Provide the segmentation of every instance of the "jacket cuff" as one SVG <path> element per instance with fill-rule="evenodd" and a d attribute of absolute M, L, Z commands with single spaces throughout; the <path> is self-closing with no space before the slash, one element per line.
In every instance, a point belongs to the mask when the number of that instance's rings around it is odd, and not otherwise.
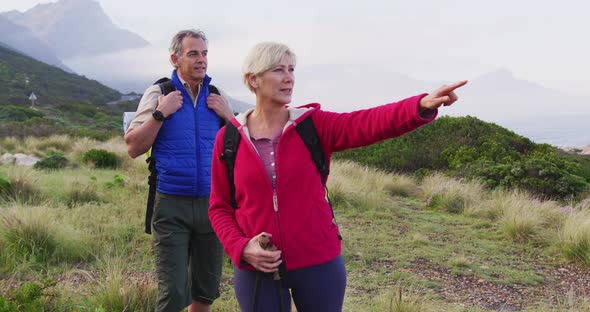
<path fill-rule="evenodd" d="M 246 245 L 248 244 L 249 240 L 248 238 L 244 238 L 240 240 L 241 241 L 235 245 L 237 245 L 235 249 L 233 254 L 231 256 L 233 262 L 234 262 L 235 266 L 241 269 L 251 268 L 251 266 L 246 262 L 241 259 L 241 256 Z"/>
<path fill-rule="evenodd" d="M 422 112 L 420 112 L 420 100 L 429 94 L 425 93 L 418 96 L 418 100 L 416 104 L 416 109 L 417 115 L 421 121 L 428 122 L 430 122 L 435 119 L 438 113 L 438 109 L 427 109 Z"/>

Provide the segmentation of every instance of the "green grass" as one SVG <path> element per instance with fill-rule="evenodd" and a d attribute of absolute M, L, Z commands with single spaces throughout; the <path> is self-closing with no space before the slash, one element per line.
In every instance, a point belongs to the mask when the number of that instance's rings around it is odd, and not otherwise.
<path fill-rule="evenodd" d="M 442 295 L 450 280 L 473 279 L 491 287 L 516 287 L 527 290 L 550 285 L 551 279 L 536 268 L 540 265 L 550 267 L 569 260 L 590 267 L 590 218 L 588 200 L 573 204 L 571 214 L 560 213 L 558 203 L 540 201 L 520 192 L 487 192 L 480 184 L 452 179 L 439 174 L 424 177 L 421 184 L 409 177 L 387 174 L 348 162 L 334 162 L 329 185 L 337 219 L 343 236 L 343 254 L 348 274 L 344 311 L 483 311 L 483 307 L 472 307 L 448 300 Z M 74 141 L 66 147 L 63 137 L 48 140 L 0 140 L 0 147 L 13 151 L 29 148 L 63 151 L 75 166 L 50 172 L 11 166 L 0 166 L 0 174 L 20 191 L 0 201 L 0 298 L 28 283 L 50 279 L 58 283 L 52 289 L 50 310 L 107 311 L 151 311 L 156 293 L 151 237 L 143 233 L 148 172 L 144 160 L 124 158 L 126 151 L 121 139 L 102 143 L 86 139 Z M 240 311 L 233 294 L 233 265 L 224 260 L 221 298 L 213 306 L 213 311 Z M 124 160 L 117 169 L 96 169 L 87 167 L 81 160 L 84 153 L 93 148 L 106 149 Z M 535 306 L 530 305 L 526 311 L 590 311 L 583 298 L 560 297 L 558 303 L 549 304 L 542 295 Z"/>

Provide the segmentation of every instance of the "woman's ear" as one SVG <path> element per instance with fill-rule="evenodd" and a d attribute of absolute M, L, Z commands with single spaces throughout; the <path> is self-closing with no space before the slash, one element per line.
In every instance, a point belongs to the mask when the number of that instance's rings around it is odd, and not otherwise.
<path fill-rule="evenodd" d="M 257 89 L 258 87 L 258 83 L 259 83 L 257 75 L 253 74 L 249 74 L 247 78 L 247 80 L 250 85 L 253 89 Z"/>

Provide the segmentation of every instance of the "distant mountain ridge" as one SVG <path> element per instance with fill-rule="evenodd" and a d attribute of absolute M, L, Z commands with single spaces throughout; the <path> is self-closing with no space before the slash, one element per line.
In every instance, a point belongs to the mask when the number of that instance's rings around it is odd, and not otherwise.
<path fill-rule="evenodd" d="M 138 35 L 118 27 L 112 21 L 106 14 L 98 2 L 93 0 L 61 0 L 55 3 L 39 4 L 23 13 L 16 11 L 11 11 L 0 14 L 14 23 L 26 27 L 56 53 L 62 59 L 79 56 L 95 55 L 116 52 L 127 49 L 142 47 L 148 45 L 147 41 Z M 24 50 L 18 47 L 16 48 L 22 51 Z"/>
<path fill-rule="evenodd" d="M 492 121 L 539 116 L 549 117 L 559 115 L 584 114 L 590 113 L 590 97 L 570 96 L 558 90 L 545 87 L 537 83 L 515 78 L 509 70 L 503 69 L 498 70 L 482 75 L 471 80 L 468 85 L 461 89 L 461 103 L 453 108 L 451 115 L 472 115 Z M 557 113 L 558 108 L 563 108 Z"/>
<path fill-rule="evenodd" d="M 50 65 L 56 66 L 68 72 L 72 72 L 55 54 L 49 46 L 39 39 L 28 28 L 14 23 L 5 16 L 0 15 L 0 43 L 3 43 L 7 46 L 31 57 Z"/>
<path fill-rule="evenodd" d="M 548 88 L 536 83 L 522 79 L 517 79 L 509 70 L 501 69 L 473 78 L 459 93 L 460 100 L 451 108 L 442 112 L 450 116 L 462 116 L 471 115 L 483 120 L 493 122 L 522 134 L 538 142 L 543 142 L 558 146 L 570 145 L 580 147 L 590 143 L 590 101 L 590 97 L 570 96 L 558 90 Z"/>

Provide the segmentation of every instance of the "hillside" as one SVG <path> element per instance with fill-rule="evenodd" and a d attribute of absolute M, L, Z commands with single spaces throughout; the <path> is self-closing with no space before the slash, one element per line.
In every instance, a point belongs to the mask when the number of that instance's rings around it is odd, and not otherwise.
<path fill-rule="evenodd" d="M 117 91 L 85 77 L 69 73 L 4 47 L 0 45 L 0 82 L 4 88 L 0 95 L 0 105 L 30 105 L 28 98 L 31 92 L 35 93 L 38 99 L 35 104 L 42 107 L 51 107 L 61 104 L 67 104 L 84 102 L 95 105 L 101 105 L 120 98 L 121 94 Z"/>
<path fill-rule="evenodd" d="M 561 199 L 576 197 L 588 190 L 590 181 L 590 157 L 564 153 L 556 148 L 546 144 L 537 144 L 528 139 L 498 125 L 480 120 L 474 117 L 453 117 L 443 116 L 432 123 L 403 136 L 371 146 L 338 153 L 334 157 L 352 160 L 391 172 L 402 172 L 423 174 L 431 170 L 444 171 L 455 176 L 480 179 L 490 187 L 520 188 L 548 198 Z"/>
<path fill-rule="evenodd" d="M 135 108 L 137 104 L 125 102 L 107 106 L 106 103 L 121 98 L 121 94 L 117 91 L 85 77 L 69 73 L 26 56 L 4 46 L 0 45 L 0 82 L 3 87 L 0 97 L 0 136 L 46 136 L 51 134 L 66 133 L 106 138 L 120 129 L 122 112 L 131 107 Z M 33 91 L 37 98 L 32 109 L 29 96 Z"/>

